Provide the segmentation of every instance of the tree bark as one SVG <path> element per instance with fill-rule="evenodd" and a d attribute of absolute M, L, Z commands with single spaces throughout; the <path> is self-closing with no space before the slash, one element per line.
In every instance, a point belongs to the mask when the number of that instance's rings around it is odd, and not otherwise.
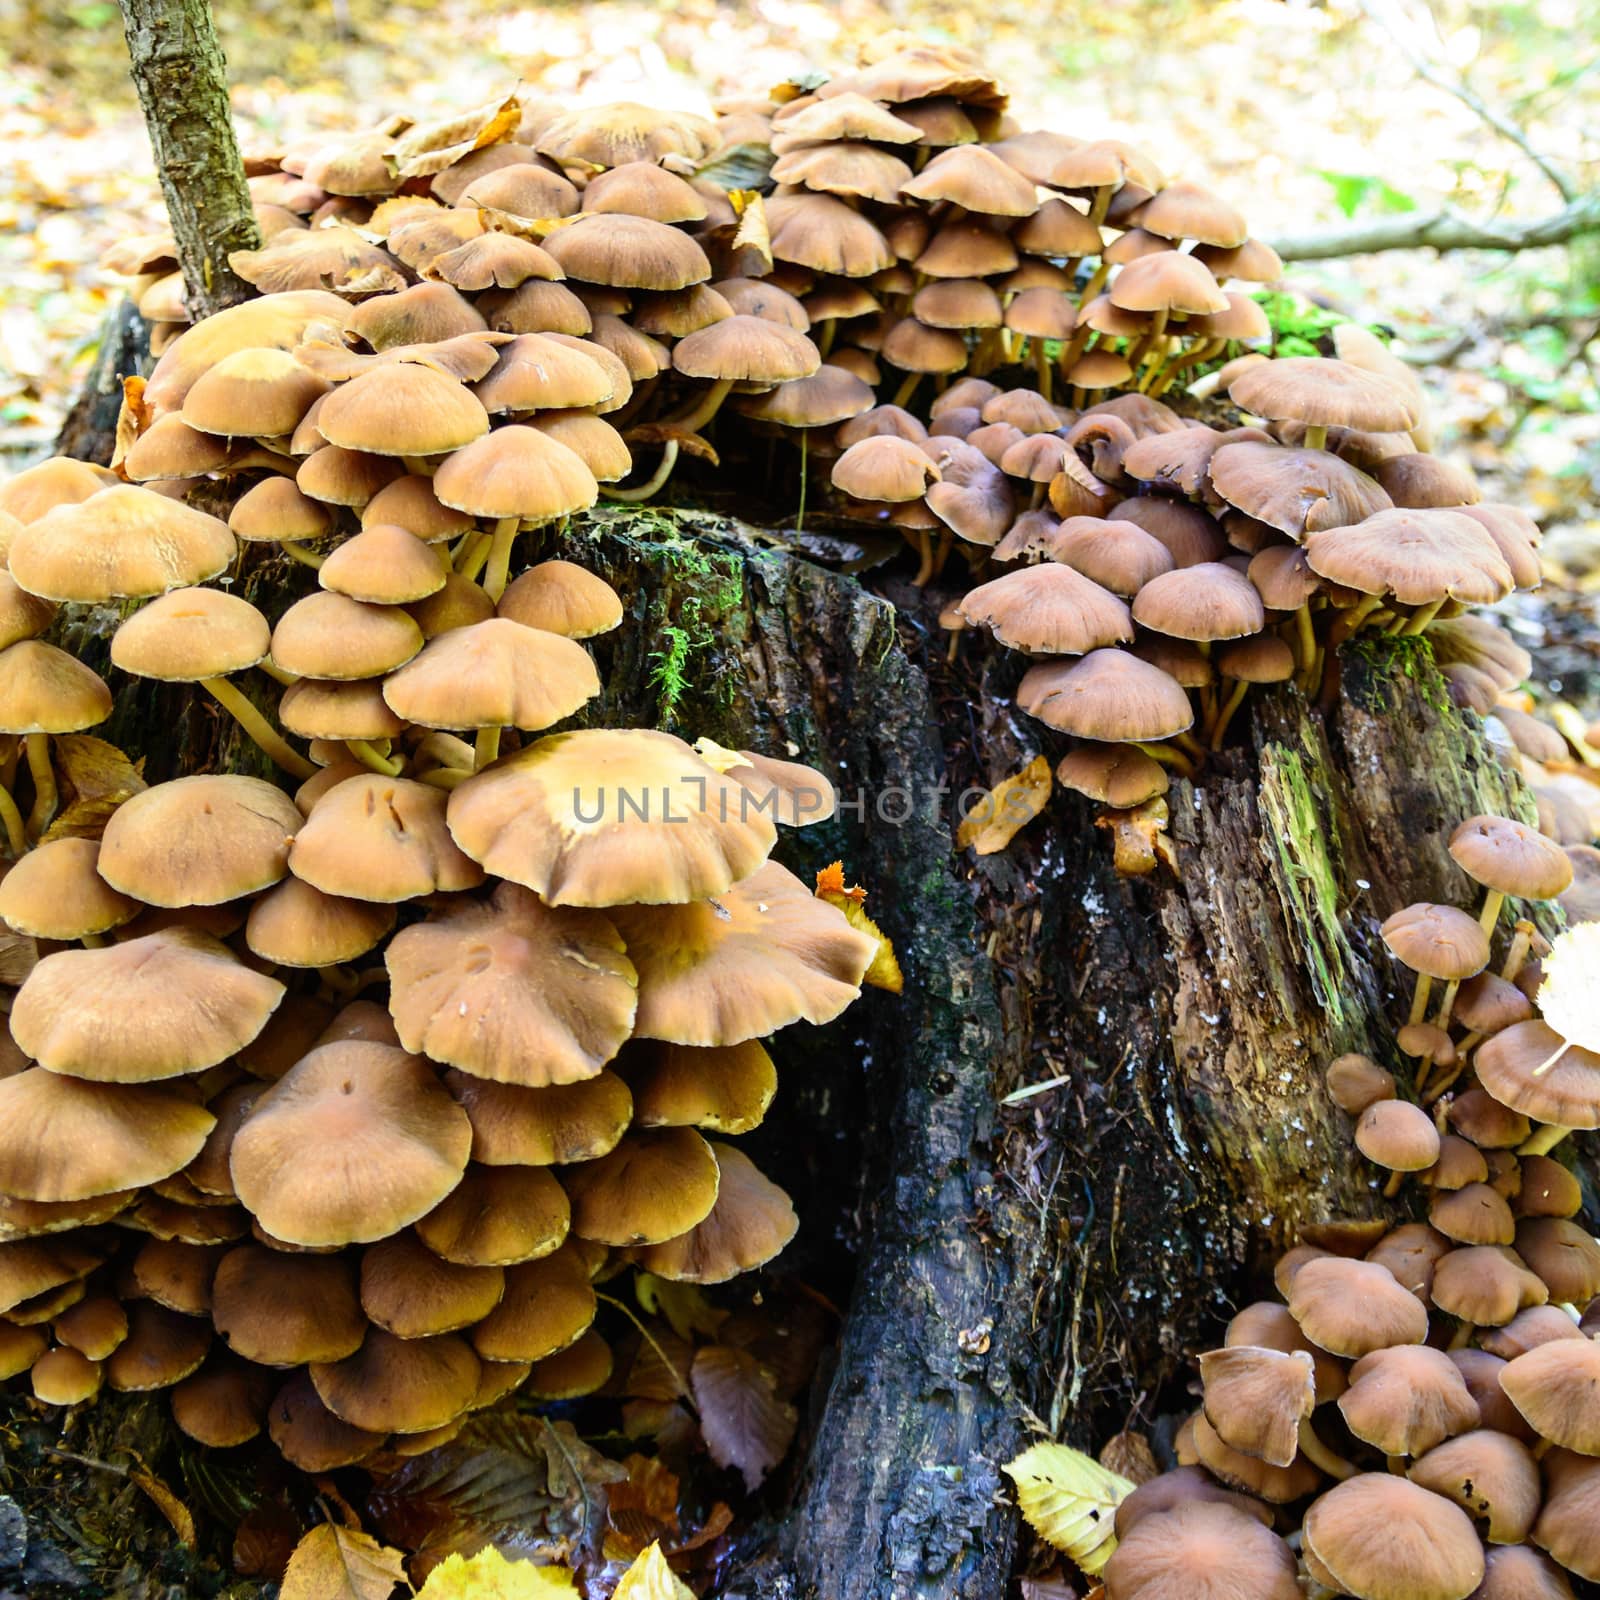
<path fill-rule="evenodd" d="M 97 354 L 55 441 L 54 452 L 108 467 L 114 455 L 117 423 L 124 395 L 122 378 L 132 375 L 147 376 L 155 364 L 149 352 L 149 329 L 131 298 L 124 298 L 102 319 Z"/>
<path fill-rule="evenodd" d="M 187 303 L 195 320 L 249 298 L 255 291 L 228 266 L 229 251 L 258 248 L 260 240 L 231 116 L 224 56 L 216 36 L 208 0 L 119 0 L 133 77 L 142 106 L 185 281 Z"/>
<path fill-rule="evenodd" d="M 944 597 L 893 587 L 897 611 L 847 578 L 761 544 L 755 531 L 709 514 L 613 508 L 580 520 L 546 547 L 604 574 L 624 597 L 629 625 L 593 643 L 605 690 L 588 715 L 793 754 L 836 777 L 845 802 L 834 822 L 785 838 L 782 858 L 802 875 L 841 856 L 906 967 L 903 997 L 873 991 L 829 1029 L 787 1029 L 775 1042 L 781 1097 L 750 1153 L 795 1195 L 803 1230 L 783 1265 L 846 1309 L 836 1345 L 816 1383 L 792 1467 L 773 1484 L 727 1575 L 725 1593 L 792 1600 L 993 1600 L 1006 1593 L 1020 1531 L 999 1470 L 1037 1426 L 1086 1446 L 1186 1405 L 1185 1363 L 1260 1286 L 1269 1256 L 1308 1222 L 1387 1210 L 1321 1083 L 1328 1059 L 1354 1048 L 1397 1066 L 1393 1040 L 1410 988 L 1375 934 L 1379 920 L 1410 899 L 1472 899 L 1443 846 L 1456 822 L 1477 810 L 1532 814 L 1467 715 L 1451 704 L 1424 640 L 1373 641 L 1347 652 L 1339 707 L 1327 722 L 1292 692 L 1252 699 L 1246 743 L 1168 795 L 1180 873 L 1120 880 L 1087 805 L 1063 794 L 1003 854 L 977 859 L 953 851 L 953 794 L 1008 774 L 1056 739 L 1010 704 L 1021 664 L 969 634 L 952 668 L 933 625 Z M 258 769 L 227 723 L 172 689 L 122 680 L 110 736 L 148 753 L 151 781 L 185 770 Z M 674 682 L 658 671 L 663 623 L 685 634 Z M 54 1475 L 17 1499 L 36 1521 L 62 1490 Z M 286 605 L 288 580 L 246 575 L 245 592 Z M 169 1438 L 139 1448 L 158 1473 L 178 1456 Z M 73 623 L 79 647 L 108 632 L 92 612 Z M 87 1470 L 69 1483 L 66 1500 L 101 1483 Z"/>

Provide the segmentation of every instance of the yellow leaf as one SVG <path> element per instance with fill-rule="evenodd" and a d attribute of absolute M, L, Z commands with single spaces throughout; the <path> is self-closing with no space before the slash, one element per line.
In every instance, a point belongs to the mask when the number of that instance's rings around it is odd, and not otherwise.
<path fill-rule="evenodd" d="M 1133 1491 L 1134 1485 L 1082 1452 L 1057 1443 L 1037 1443 L 1002 1469 L 1016 1482 L 1019 1508 L 1035 1533 L 1068 1555 L 1087 1575 L 1098 1575 L 1117 1546 L 1112 1522 L 1117 1506 Z"/>
<path fill-rule="evenodd" d="M 1543 976 L 1536 1000 L 1545 1023 L 1568 1043 L 1592 1051 L 1600 1050 L 1600 923 L 1581 923 L 1557 936 L 1543 962 Z"/>
<path fill-rule="evenodd" d="M 1600 750 L 1588 742 L 1587 735 L 1589 723 L 1575 707 L 1563 701 L 1556 701 L 1546 707 L 1547 714 L 1558 730 L 1569 742 L 1579 759 L 1590 768 L 1600 767 Z"/>
<path fill-rule="evenodd" d="M 149 1497 L 172 1527 L 182 1544 L 193 1547 L 196 1540 L 196 1530 L 192 1514 L 184 1504 L 166 1484 L 143 1468 L 132 1468 L 129 1473 L 129 1479 Z"/>
<path fill-rule="evenodd" d="M 695 1600 L 693 1593 L 670 1568 L 658 1542 L 650 1545 L 637 1557 L 624 1574 L 613 1592 L 612 1600 Z"/>
<path fill-rule="evenodd" d="M 1042 810 L 1048 801 L 1053 787 L 1053 777 L 1049 761 L 1041 754 L 1018 773 L 1005 779 L 986 795 L 967 813 L 957 829 L 957 843 L 962 848 L 973 848 L 978 855 L 989 855 L 1003 850 L 1022 827 Z"/>
<path fill-rule="evenodd" d="M 650 1314 L 663 1316 L 680 1338 L 687 1339 L 697 1332 L 715 1337 L 727 1314 L 713 1305 L 700 1289 L 689 1283 L 665 1280 L 647 1272 L 639 1272 L 635 1279 L 635 1295 L 640 1307 Z"/>
<path fill-rule="evenodd" d="M 290 1558 L 280 1590 L 280 1600 L 388 1600 L 395 1586 L 405 1582 L 402 1552 L 382 1545 L 363 1533 L 324 1522 L 303 1537 Z"/>
<path fill-rule="evenodd" d="M 578 1600 L 573 1571 L 563 1566 L 540 1565 L 524 1560 L 508 1560 L 492 1544 L 469 1558 L 454 1553 L 433 1569 L 416 1600 Z"/>
<path fill-rule="evenodd" d="M 818 871 L 815 890 L 816 897 L 840 910 L 852 927 L 878 941 L 878 948 L 863 979 L 864 984 L 898 994 L 903 992 L 904 979 L 892 944 L 865 911 L 866 890 L 858 886 L 846 886 L 842 863 L 837 861 Z"/>

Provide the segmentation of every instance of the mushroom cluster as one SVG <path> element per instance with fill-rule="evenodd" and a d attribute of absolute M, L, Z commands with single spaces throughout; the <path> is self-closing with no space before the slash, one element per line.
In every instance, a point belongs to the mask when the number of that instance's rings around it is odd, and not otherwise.
<path fill-rule="evenodd" d="M 563 560 L 530 566 L 494 602 L 421 535 L 381 522 L 340 542 L 321 566 L 319 592 L 288 607 L 274 627 L 244 598 L 202 584 L 236 562 L 230 526 L 172 498 L 59 461 L 12 480 L 10 502 L 28 513 L 10 548 L 12 605 L 42 628 L 59 601 L 127 603 L 110 655 L 124 673 L 205 684 L 272 754 L 310 774 L 294 793 L 244 774 L 198 774 L 140 789 L 92 827 L 52 833 L 51 737 L 105 718 L 111 689 L 66 651 L 25 637 L 0 654 L 33 776 L 28 818 L 8 797 L 17 857 L 0 878 L 0 919 L 38 954 L 0 1023 L 0 1369 L 50 1404 L 79 1404 L 100 1390 L 169 1390 L 178 1426 L 208 1445 L 237 1445 L 265 1428 L 285 1458 L 308 1471 L 431 1446 L 511 1389 L 565 1399 L 605 1383 L 612 1354 L 595 1331 L 595 1278 L 636 1266 L 666 1280 L 720 1284 L 775 1257 L 797 1226 L 790 1200 L 728 1139 L 760 1124 L 776 1087 L 763 1039 L 794 1021 L 830 1021 L 851 1003 L 880 945 L 769 857 L 779 832 L 832 814 L 832 786 L 809 767 L 646 730 L 587 728 L 547 734 L 600 691 L 585 640 L 618 625 L 624 608 L 607 583 Z M 289 680 L 276 727 L 229 679 L 261 664 Z M 502 571 L 520 517 L 482 535 Z M 508 480 L 491 465 L 465 474 L 481 499 Z M 387 426 L 418 427 L 427 407 L 406 404 Z M 286 743 L 282 728 L 310 737 L 315 767 Z"/>
<path fill-rule="evenodd" d="M 980 582 L 942 618 L 954 630 L 980 626 L 1035 661 L 1018 691 L 1022 709 L 1073 739 L 1057 777 L 1103 806 L 1124 871 L 1155 867 L 1171 771 L 1191 776 L 1224 741 L 1252 686 L 1290 683 L 1332 695 L 1339 646 L 1360 632 L 1428 633 L 1455 696 L 1486 715 L 1503 709 L 1515 760 L 1555 764 L 1529 773 L 1561 842 L 1589 844 L 1600 816 L 1585 764 L 1516 697 L 1528 658 L 1496 625 L 1462 613 L 1538 583 L 1537 525 L 1515 507 L 1482 503 L 1470 474 L 1431 455 L 1425 398 L 1413 373 L 1357 323 L 1333 330 L 1334 355 L 1270 360 L 1246 349 L 1271 337 L 1253 290 L 1282 267 L 1230 203 L 1118 140 L 1020 126 L 994 78 L 969 51 L 890 35 L 853 71 L 720 103 L 716 116 L 506 99 L 437 123 L 405 123 L 273 152 L 250 167 L 265 246 L 234 261 L 264 296 L 173 342 L 149 384 L 148 426 L 127 454 L 128 475 L 181 495 L 197 476 L 245 475 L 233 527 L 311 560 L 342 514 L 393 542 L 395 528 L 456 543 L 451 589 L 433 605 L 474 604 L 458 577 L 498 599 L 516 531 L 608 498 L 647 499 L 688 455 L 715 464 L 766 439 L 797 446 L 802 511 L 810 468 L 824 467 L 833 511 L 901 531 L 928 582 L 958 548 Z M 170 320 L 177 261 L 168 235 L 120 245 L 109 263 L 142 275 L 141 307 Z M 1212 427 L 1184 411 L 1223 391 L 1234 410 Z M 651 461 L 643 480 L 621 488 L 639 454 Z"/>
<path fill-rule="evenodd" d="M 1572 1578 L 1600 1582 L 1600 1243 L 1576 1219 L 1583 1199 L 1574 1173 L 1549 1154 L 1570 1129 L 1600 1127 L 1600 1055 L 1562 1038 L 1539 1015 L 1541 943 L 1528 920 L 1516 921 L 1497 972 L 1489 966 L 1504 896 L 1542 900 L 1559 892 L 1571 868 L 1558 846 L 1507 818 L 1480 816 L 1456 829 L 1451 854 L 1488 895 L 1480 917 L 1440 904 L 1409 906 L 1385 923 L 1384 939 L 1418 975 L 1418 996 L 1401 1047 L 1421 1059 L 1413 1099 L 1404 1098 L 1393 1074 L 1365 1055 L 1343 1055 L 1326 1069 L 1328 1092 L 1352 1119 L 1360 1153 L 1392 1175 L 1388 1195 L 1412 1174 L 1427 1197 L 1427 1221 L 1334 1221 L 1306 1229 L 1273 1274 L 1281 1300 L 1248 1304 L 1228 1324 L 1224 1346 L 1199 1357 L 1202 1407 L 1179 1431 L 1178 1468 L 1141 1485 L 1116 1512 L 1117 1548 L 1103 1571 L 1107 1600 L 1189 1600 L 1223 1594 L 1273 1600 L 1344 1595 L 1370 1600 L 1572 1600 Z M 1431 981 L 1445 984 L 1435 1021 L 1422 1022 Z"/>

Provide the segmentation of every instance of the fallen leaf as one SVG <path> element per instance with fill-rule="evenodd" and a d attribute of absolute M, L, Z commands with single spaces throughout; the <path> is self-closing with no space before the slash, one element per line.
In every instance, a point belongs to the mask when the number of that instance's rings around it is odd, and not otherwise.
<path fill-rule="evenodd" d="M 382 1545 L 366 1534 L 324 1522 L 302 1538 L 289 1561 L 280 1590 L 280 1600 L 387 1600 L 395 1586 L 405 1581 L 403 1553 Z"/>
<path fill-rule="evenodd" d="M 903 992 L 904 980 L 892 943 L 865 911 L 866 890 L 858 886 L 844 886 L 841 862 L 835 862 L 817 874 L 816 897 L 840 910 L 851 927 L 877 941 L 877 949 L 862 980 L 864 984 L 898 994 Z"/>
<path fill-rule="evenodd" d="M 1600 975 L 1600 923 L 1580 923 L 1557 936 L 1542 963 L 1542 979 L 1536 1000 L 1545 1023 L 1570 1046 L 1575 1045 L 1589 1051 L 1600 1050 L 1600 1008 L 1596 980 Z"/>
<path fill-rule="evenodd" d="M 75 734 L 52 738 L 51 751 L 62 793 L 62 809 L 43 836 L 46 841 L 62 838 L 98 838 L 111 814 L 127 799 L 148 787 L 141 775 L 142 761 L 135 763 L 115 745 L 91 735 Z"/>
<path fill-rule="evenodd" d="M 688 1340 L 697 1332 L 715 1338 L 727 1313 L 714 1306 L 701 1290 L 692 1284 L 665 1280 L 646 1272 L 639 1272 L 635 1279 L 635 1296 L 640 1306 L 649 1314 L 664 1316 L 680 1338 Z"/>
<path fill-rule="evenodd" d="M 514 93 L 454 116 L 411 125 L 384 153 L 385 161 L 398 178 L 436 175 L 470 152 L 514 137 L 521 119 L 521 104 Z"/>
<path fill-rule="evenodd" d="M 569 1567 L 537 1564 L 526 1560 L 508 1560 L 491 1544 L 468 1558 L 456 1552 L 434 1568 L 417 1594 L 417 1600 L 578 1600 L 573 1573 Z"/>
<path fill-rule="evenodd" d="M 793 1439 L 798 1420 L 797 1408 L 779 1399 L 770 1376 L 749 1352 L 728 1346 L 709 1345 L 697 1353 L 691 1372 L 691 1383 L 707 1449 L 717 1465 L 739 1470 L 749 1491 L 754 1492 L 783 1457 Z"/>
<path fill-rule="evenodd" d="M 1112 1436 L 1099 1453 L 1099 1461 L 1102 1466 L 1137 1485 L 1141 1485 L 1159 1475 L 1160 1468 L 1147 1438 L 1141 1433 L 1124 1430 Z"/>
<path fill-rule="evenodd" d="M 147 1470 L 138 1467 L 129 1469 L 129 1480 L 144 1492 L 166 1519 L 183 1545 L 191 1547 L 196 1543 L 196 1529 L 192 1513 L 169 1487 Z"/>
<path fill-rule="evenodd" d="M 1036 757 L 1019 772 L 1003 780 L 977 802 L 959 824 L 956 836 L 958 847 L 972 849 L 980 856 L 997 853 L 1005 848 L 1020 829 L 1041 811 L 1048 802 L 1054 782 L 1049 761 L 1042 755 Z"/>
<path fill-rule="evenodd" d="M 1038 1535 L 1070 1557 L 1090 1577 L 1099 1573 L 1117 1546 L 1113 1524 L 1116 1507 L 1135 1489 L 1133 1483 L 1097 1463 L 1092 1457 L 1062 1444 L 1045 1442 L 1033 1446 L 1002 1468 L 1016 1482 L 1018 1504 L 1026 1520 Z"/>
<path fill-rule="evenodd" d="M 622 1576 L 613 1592 L 612 1600 L 695 1600 L 693 1593 L 671 1569 L 658 1543 L 653 1543 L 643 1551 Z"/>

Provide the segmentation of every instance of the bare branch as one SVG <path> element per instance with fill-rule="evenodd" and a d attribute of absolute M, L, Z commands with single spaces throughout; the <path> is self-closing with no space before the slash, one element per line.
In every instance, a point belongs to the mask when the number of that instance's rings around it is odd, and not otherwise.
<path fill-rule="evenodd" d="M 1407 249 L 1519 251 L 1560 244 L 1580 235 L 1600 231 L 1600 192 L 1591 192 L 1555 213 L 1532 219 L 1474 219 L 1449 208 L 1387 216 L 1275 239 L 1270 242 L 1285 261 L 1323 259 Z"/>
<path fill-rule="evenodd" d="M 1362 12 L 1389 36 L 1421 78 L 1459 101 L 1499 135 L 1525 154 L 1570 205 L 1579 198 L 1581 187 L 1550 158 L 1536 148 L 1525 133 L 1503 113 L 1487 102 L 1462 79 L 1442 69 L 1416 46 L 1406 19 L 1393 0 L 1359 0 Z"/>
<path fill-rule="evenodd" d="M 231 116 L 224 59 L 213 26 L 209 0 L 120 0 L 133 80 L 142 105 L 182 269 L 189 309 L 197 319 L 249 297 L 254 291 L 228 266 L 229 251 L 259 247 L 260 239 Z"/>

